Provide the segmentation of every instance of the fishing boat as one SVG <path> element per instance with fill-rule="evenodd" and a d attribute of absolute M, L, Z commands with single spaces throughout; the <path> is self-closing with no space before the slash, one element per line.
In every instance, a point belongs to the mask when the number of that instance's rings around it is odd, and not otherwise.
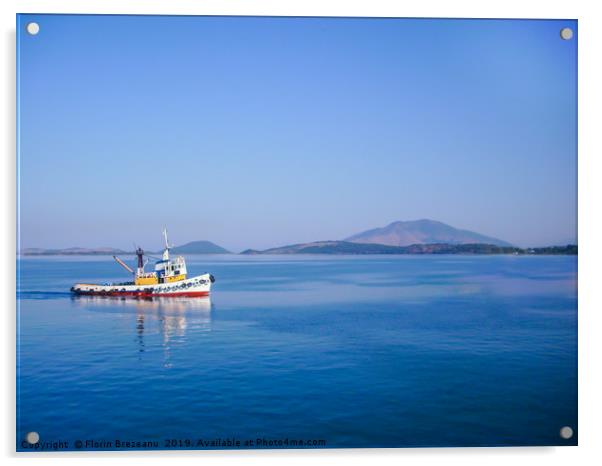
<path fill-rule="evenodd" d="M 168 240 L 167 230 L 164 230 L 165 248 L 161 258 L 154 263 L 154 271 L 146 272 L 145 267 L 149 259 L 144 260 L 145 251 L 137 246 L 135 253 L 137 257 L 137 267 L 135 271 L 117 256 L 113 256 L 116 262 L 133 275 L 133 280 L 120 283 L 90 284 L 81 283 L 75 284 L 70 291 L 78 295 L 120 296 L 141 297 L 202 297 L 209 296 L 211 285 L 215 280 L 212 274 L 207 273 L 189 278 L 187 272 L 185 260 L 181 255 L 170 259 L 170 252 L 171 247 Z"/>

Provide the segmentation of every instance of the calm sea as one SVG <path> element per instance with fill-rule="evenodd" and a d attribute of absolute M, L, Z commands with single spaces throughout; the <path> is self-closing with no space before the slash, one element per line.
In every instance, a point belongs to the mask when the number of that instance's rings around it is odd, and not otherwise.
<path fill-rule="evenodd" d="M 19 261 L 17 381 L 17 449 L 25 449 L 22 440 L 29 431 L 39 432 L 41 441 L 68 442 L 68 448 L 114 448 L 119 442 L 148 442 L 161 448 L 204 448 L 240 441 L 241 445 L 282 448 L 287 446 L 362 447 L 525 445 L 575 445 L 577 441 L 577 257 L 456 256 L 188 256 L 190 274 L 211 273 L 216 277 L 211 299 L 124 300 L 113 298 L 75 298 L 68 293 L 73 282 L 102 282 L 127 279 L 110 257 L 61 257 L 25 258 Z M 560 438 L 559 430 L 570 425 L 576 434 L 569 440 Z"/>

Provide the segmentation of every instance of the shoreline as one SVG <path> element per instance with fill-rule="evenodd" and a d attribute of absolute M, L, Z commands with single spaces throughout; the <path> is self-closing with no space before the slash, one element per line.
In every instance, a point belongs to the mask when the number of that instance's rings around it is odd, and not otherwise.
<path fill-rule="evenodd" d="M 253 257 L 258 256 L 342 256 L 348 257 L 377 256 L 381 257 L 398 256 L 512 256 L 523 257 L 527 256 L 531 257 L 544 256 L 578 256 L 578 253 L 470 253 L 464 252 L 460 253 L 320 253 L 314 252 L 312 253 L 257 253 L 253 254 L 245 253 L 230 253 L 226 254 L 222 253 L 190 253 L 189 256 L 226 256 L 230 257 L 235 256 Z M 16 258 L 49 257 L 112 257 L 112 254 L 90 253 L 81 253 L 79 254 L 17 254 Z M 126 254 L 120 254 L 126 256 L 134 256 L 133 252 Z"/>

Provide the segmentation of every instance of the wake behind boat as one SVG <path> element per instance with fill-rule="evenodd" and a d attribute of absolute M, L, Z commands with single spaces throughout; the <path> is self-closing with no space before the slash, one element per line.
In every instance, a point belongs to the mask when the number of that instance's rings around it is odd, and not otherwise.
<path fill-rule="evenodd" d="M 121 266 L 134 275 L 134 280 L 128 282 L 104 284 L 88 284 L 78 283 L 71 288 L 71 292 L 81 295 L 127 296 L 140 297 L 202 297 L 209 296 L 211 285 L 215 280 L 213 276 L 208 273 L 188 278 L 185 260 L 181 255 L 171 260 L 169 253 L 170 247 L 166 230 L 164 230 L 165 246 L 161 260 L 158 260 L 155 264 L 153 272 L 145 272 L 145 266 L 148 260 L 144 261 L 144 252 L 139 246 L 135 252 L 137 257 L 137 267 L 136 272 L 118 257 L 112 256 Z"/>

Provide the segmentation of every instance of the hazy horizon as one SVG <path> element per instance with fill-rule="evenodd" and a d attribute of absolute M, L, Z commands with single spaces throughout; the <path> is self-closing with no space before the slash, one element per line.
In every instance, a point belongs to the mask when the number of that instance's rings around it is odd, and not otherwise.
<path fill-rule="evenodd" d="M 577 243 L 576 20 L 477 20 L 281 18 L 39 15 L 26 14 L 18 17 L 18 67 L 20 243 L 21 248 L 112 247 L 130 250 L 133 241 L 150 250 L 162 247 L 161 229 L 167 225 L 173 244 L 206 239 L 234 252 L 322 240 L 337 240 L 400 220 L 431 219 L 525 247 Z M 28 36 L 24 26 L 32 20 L 41 24 L 38 36 Z M 576 32 L 573 41 L 560 40 L 559 30 L 569 26 Z"/>
<path fill-rule="evenodd" d="M 115 248 L 133 252 L 134 246 L 120 248 L 115 246 L 106 244 L 94 245 L 82 245 L 78 244 L 57 248 L 50 247 L 41 249 L 86 248 L 92 249 L 99 248 Z M 238 253 L 248 249 L 255 249 L 253 248 L 246 248 L 232 249 L 225 247 L 221 243 L 205 238 L 198 238 L 183 242 L 177 243 L 173 243 L 170 236 L 170 243 L 177 247 L 193 242 L 200 241 L 208 241 L 224 248 L 233 253 Z M 518 247 L 526 247 L 565 246 L 571 244 L 577 244 L 577 239 L 575 239 L 557 243 L 542 245 L 524 245 Z M 160 252 L 164 247 L 164 241 L 159 241 L 156 246 L 149 247 L 140 245 L 136 242 L 136 246 L 143 246 L 146 252 Z M 319 241 L 345 241 L 346 238 L 321 238 L 308 242 Z M 268 249 L 274 247 L 286 246 L 298 243 L 278 243 L 263 249 Z M 410 222 L 423 220 L 432 221 L 437 221 L 433 219 L 414 219 L 410 220 L 401 220 L 404 222 Z M 398 221 L 378 226 L 379 227 L 384 227 Z M 466 230 L 462 228 L 458 228 L 458 230 Z M 481 232 L 473 232 L 477 233 Z"/>

